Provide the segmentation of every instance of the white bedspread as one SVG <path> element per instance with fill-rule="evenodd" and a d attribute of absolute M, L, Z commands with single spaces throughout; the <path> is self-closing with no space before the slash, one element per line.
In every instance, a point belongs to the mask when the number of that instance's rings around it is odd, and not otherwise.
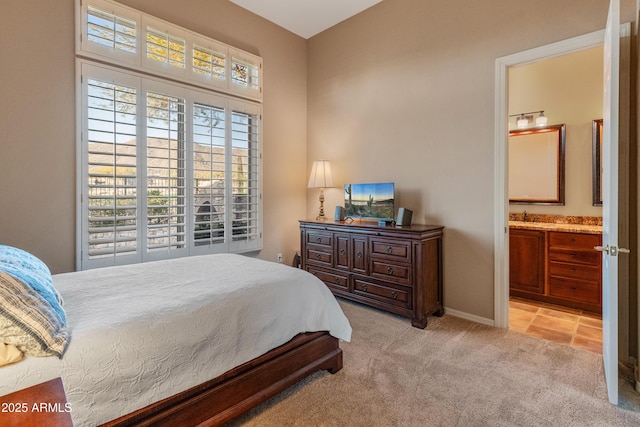
<path fill-rule="evenodd" d="M 321 281 L 304 271 L 283 265 L 238 255 L 219 254 L 55 275 L 54 284 L 63 297 L 72 340 L 62 359 L 29 357 L 19 363 L 0 368 L 0 396 L 59 376 L 63 379 L 75 426 L 96 425 L 116 418 L 217 376 L 286 342 L 300 332 L 328 330 L 334 337 L 350 341 L 351 327 L 332 294 Z"/>

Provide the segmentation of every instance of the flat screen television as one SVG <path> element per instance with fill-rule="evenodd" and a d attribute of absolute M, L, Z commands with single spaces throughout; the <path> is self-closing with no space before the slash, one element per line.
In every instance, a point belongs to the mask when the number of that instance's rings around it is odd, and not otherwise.
<path fill-rule="evenodd" d="M 386 183 L 345 184 L 344 188 L 345 194 L 345 215 L 346 217 L 376 220 L 394 221 L 394 206 L 395 198 L 394 183 Z"/>

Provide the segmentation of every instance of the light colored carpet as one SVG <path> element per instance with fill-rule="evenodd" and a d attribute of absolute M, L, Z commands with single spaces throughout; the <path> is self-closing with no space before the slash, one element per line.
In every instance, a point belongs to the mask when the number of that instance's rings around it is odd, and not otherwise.
<path fill-rule="evenodd" d="M 314 374 L 231 423 L 235 426 L 539 426 L 640 426 L 640 412 L 624 408 L 635 406 L 632 401 L 618 407 L 608 404 L 601 355 L 512 332 L 482 325 L 448 315 L 439 318 L 431 317 L 425 331 L 411 327 L 409 320 L 353 303 L 340 301 L 354 331 L 351 343 L 341 343 L 344 353 L 344 368 L 334 375 L 323 372 Z"/>

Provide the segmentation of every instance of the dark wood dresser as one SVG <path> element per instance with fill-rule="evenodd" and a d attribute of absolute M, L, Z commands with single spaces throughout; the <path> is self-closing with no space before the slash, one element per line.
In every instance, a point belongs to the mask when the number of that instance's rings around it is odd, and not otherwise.
<path fill-rule="evenodd" d="M 426 328 L 428 314 L 440 316 L 444 313 L 443 298 L 443 227 L 434 225 L 390 226 L 378 226 L 377 223 L 300 220 L 301 242 L 301 267 L 320 278 L 336 296 L 355 301 L 410 318 L 414 327 Z"/>

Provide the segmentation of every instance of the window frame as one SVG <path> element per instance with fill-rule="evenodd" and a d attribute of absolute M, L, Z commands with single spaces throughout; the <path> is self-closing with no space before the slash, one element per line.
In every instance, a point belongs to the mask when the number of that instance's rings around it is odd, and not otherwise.
<path fill-rule="evenodd" d="M 76 62 L 78 81 L 78 135 L 77 160 L 79 165 L 77 180 L 78 201 L 77 218 L 77 269 L 82 270 L 92 268 L 150 261 L 185 256 L 229 252 L 250 252 L 262 249 L 262 106 L 257 103 L 188 86 L 180 83 L 166 81 L 129 70 L 125 70 L 79 58 Z M 88 170 L 89 164 L 88 131 L 88 84 L 93 79 L 136 88 L 136 160 L 137 198 L 136 213 L 137 249 L 135 253 L 94 258 L 89 256 L 89 195 Z M 256 121 L 255 161 L 257 185 L 257 198 L 254 204 L 257 210 L 255 219 L 257 232 L 239 241 L 233 234 L 233 196 L 232 182 L 225 182 L 225 211 L 224 239 L 221 243 L 198 245 L 195 238 L 195 206 L 193 160 L 193 109 L 196 102 L 224 109 L 225 121 L 231 124 L 233 113 L 250 114 Z M 185 181 L 185 246 L 181 248 L 150 251 L 147 246 L 148 238 L 147 234 L 148 191 L 146 98 L 149 92 L 163 94 L 184 99 Z M 231 125 L 226 125 L 225 130 L 225 153 L 226 175 L 231 176 L 233 156 Z"/>
<path fill-rule="evenodd" d="M 188 84 L 261 102 L 263 97 L 262 81 L 263 62 L 261 57 L 197 33 L 111 0 L 76 0 L 76 56 L 96 60 L 165 78 L 174 78 Z M 87 18 L 89 8 L 94 8 L 135 22 L 137 31 L 135 54 L 116 51 L 92 42 L 87 38 Z M 146 53 L 147 26 L 156 30 L 185 40 L 185 70 L 180 70 L 149 60 Z M 195 45 L 208 48 L 225 56 L 225 79 L 206 78 L 193 70 L 193 49 Z M 257 82 L 248 86 L 239 85 L 233 81 L 231 64 L 233 56 L 256 71 Z"/>

